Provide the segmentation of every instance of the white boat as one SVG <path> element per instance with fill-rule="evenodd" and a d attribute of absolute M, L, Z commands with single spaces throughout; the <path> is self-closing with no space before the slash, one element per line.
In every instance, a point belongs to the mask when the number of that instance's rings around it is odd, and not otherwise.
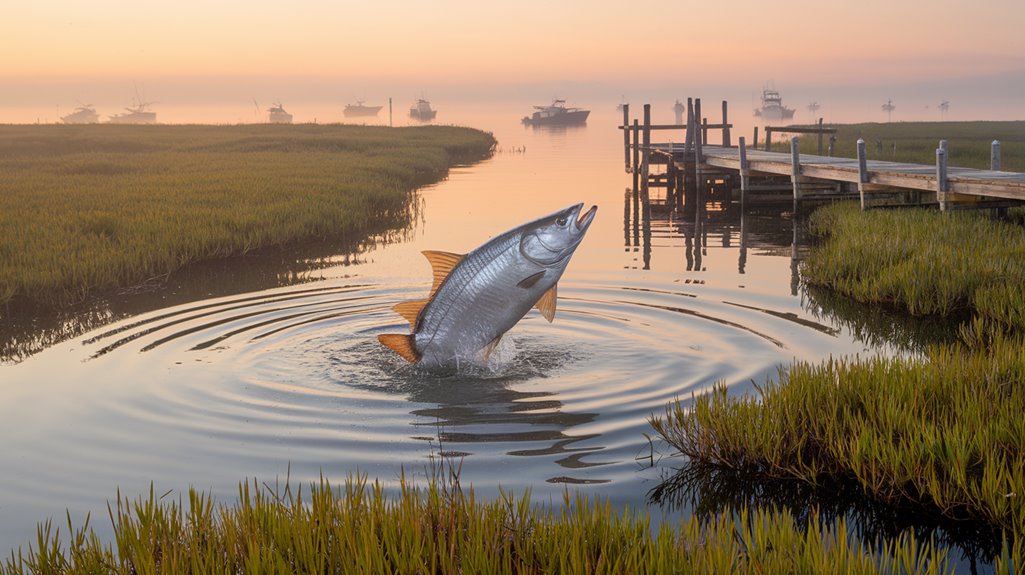
<path fill-rule="evenodd" d="M 92 105 L 85 105 L 79 107 L 73 112 L 60 118 L 64 124 L 91 124 L 98 123 L 99 119 L 99 116 Z"/>
<path fill-rule="evenodd" d="M 792 119 L 795 113 L 794 109 L 785 107 L 782 102 L 780 93 L 772 87 L 764 87 L 761 99 L 761 107 L 754 111 L 755 116 L 764 118 L 770 120 L 779 120 Z"/>
<path fill-rule="evenodd" d="M 293 120 L 293 115 L 284 110 L 282 103 L 275 103 L 273 106 L 267 109 L 268 116 L 267 119 L 268 123 L 279 124 L 291 124 Z"/>
<path fill-rule="evenodd" d="M 358 100 L 355 104 L 346 104 L 343 111 L 343 115 L 346 117 L 368 117 L 377 116 L 383 106 L 366 106 L 362 100 Z"/>
<path fill-rule="evenodd" d="M 125 108 L 125 112 L 110 116 L 109 123 L 116 124 L 156 124 L 156 113 L 146 108 L 152 103 L 142 102 L 138 102 L 136 106 Z"/>
<path fill-rule="evenodd" d="M 523 123 L 529 125 L 566 125 L 581 124 L 585 123 L 590 111 L 585 109 L 578 108 L 566 107 L 565 100 L 559 99 L 555 99 L 550 106 L 534 106 L 535 110 L 531 116 L 527 116 L 522 119 Z"/>
<path fill-rule="evenodd" d="M 436 117 L 437 111 L 432 109 L 429 102 L 421 97 L 410 109 L 410 117 L 420 121 L 428 121 L 432 120 Z"/>

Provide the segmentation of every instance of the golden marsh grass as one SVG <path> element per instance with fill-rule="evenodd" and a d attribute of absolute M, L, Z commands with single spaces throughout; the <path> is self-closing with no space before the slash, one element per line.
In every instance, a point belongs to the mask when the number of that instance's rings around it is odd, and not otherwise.
<path fill-rule="evenodd" d="M 467 128 L 436 126 L 401 128 L 331 125 L 165 126 L 0 126 L 0 260 L 0 305 L 15 298 L 51 306 L 75 302 L 95 292 L 139 283 L 200 260 L 236 255 L 262 247 L 322 237 L 350 238 L 399 224 L 413 188 L 444 178 L 451 164 L 481 160 L 491 153 L 496 142 L 490 134 Z"/>

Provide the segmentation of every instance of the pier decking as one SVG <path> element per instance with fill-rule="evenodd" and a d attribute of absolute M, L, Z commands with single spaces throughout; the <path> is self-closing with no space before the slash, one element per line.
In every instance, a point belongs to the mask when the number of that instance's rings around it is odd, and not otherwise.
<path fill-rule="evenodd" d="M 774 152 L 748 148 L 742 136 L 735 147 L 730 144 L 730 125 L 727 121 L 727 104 L 723 101 L 723 122 L 713 125 L 700 121 L 700 101 L 688 100 L 688 124 L 675 126 L 651 126 L 649 105 L 644 106 L 644 121 L 629 123 L 629 108 L 624 105 L 624 140 L 627 169 L 635 174 L 635 189 L 640 201 L 649 201 L 648 187 L 666 187 L 666 204 L 681 209 L 687 198 L 710 186 L 729 192 L 729 198 L 743 203 L 749 194 L 787 191 L 794 201 L 835 197 L 859 197 L 863 208 L 877 206 L 938 204 L 941 209 L 968 208 L 1001 208 L 1025 202 L 1025 173 L 999 171 L 999 142 L 993 142 L 992 169 L 986 170 L 946 166 L 946 141 L 939 142 L 936 166 L 865 159 L 864 141 L 858 144 L 859 158 L 842 158 L 798 153 L 797 137 L 791 138 L 791 153 Z M 673 129 L 685 132 L 684 143 L 650 143 L 651 131 Z M 708 129 L 722 129 L 722 145 L 707 145 Z M 650 174 L 649 165 L 666 165 L 665 173 Z M 800 133 L 814 132 L 815 128 L 801 128 Z M 820 128 L 820 134 L 833 131 Z M 789 131 L 785 128 L 773 128 L 777 131 Z"/>

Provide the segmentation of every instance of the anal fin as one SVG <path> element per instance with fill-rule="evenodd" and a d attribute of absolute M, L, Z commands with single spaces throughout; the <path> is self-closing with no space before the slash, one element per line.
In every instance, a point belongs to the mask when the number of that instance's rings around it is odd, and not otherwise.
<path fill-rule="evenodd" d="M 396 352 L 410 363 L 416 363 L 420 360 L 420 355 L 415 348 L 415 337 L 410 334 L 378 334 L 379 342 Z"/>

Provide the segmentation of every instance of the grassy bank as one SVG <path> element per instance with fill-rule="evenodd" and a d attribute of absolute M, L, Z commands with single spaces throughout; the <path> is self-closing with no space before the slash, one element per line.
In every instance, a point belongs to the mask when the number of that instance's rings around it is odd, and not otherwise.
<path fill-rule="evenodd" d="M 837 129 L 834 156 L 857 158 L 856 143 L 859 137 L 865 140 L 868 159 L 916 163 L 930 165 L 935 164 L 935 151 L 941 139 L 948 140 L 949 163 L 953 166 L 989 169 L 992 140 L 1001 141 L 1001 168 L 1006 171 L 1025 171 L 1025 121 L 978 121 L 974 122 L 914 122 L 839 124 L 827 126 Z M 801 153 L 817 154 L 817 136 L 806 135 L 801 138 Z M 789 144 L 776 142 L 773 149 L 789 152 Z M 824 149 L 828 146 L 828 134 L 824 139 Z"/>
<path fill-rule="evenodd" d="M 813 213 L 809 221 L 810 232 L 824 239 L 824 243 L 812 251 L 803 264 L 802 276 L 807 283 L 825 288 L 860 302 L 891 305 L 917 315 L 967 313 L 981 317 L 1010 329 L 1025 331 L 1025 230 L 1020 226 L 991 220 L 983 214 L 964 212 L 946 214 L 933 210 L 862 211 L 852 202 L 824 207 Z"/>
<path fill-rule="evenodd" d="M 807 528 L 786 512 L 738 510 L 721 514 L 704 522 L 692 517 L 677 528 L 663 524 L 653 534 L 646 517 L 627 512 L 619 514 L 604 501 L 566 495 L 562 505 L 537 506 L 526 497 L 507 496 L 484 502 L 455 484 L 434 483 L 420 490 L 404 483 L 398 496 L 388 497 L 378 485 L 352 478 L 340 489 L 321 481 L 307 490 L 273 492 L 243 483 L 235 506 L 215 505 L 209 497 L 191 490 L 187 500 L 164 499 L 152 494 L 134 501 L 119 499 L 111 508 L 115 544 L 103 544 L 88 525 L 78 528 L 68 525 L 63 537 L 49 522 L 40 527 L 37 545 L 0 563 L 1 574 L 46 573 L 568 573 L 576 574 L 717 573 L 950 573 L 940 549 L 916 542 L 910 534 L 877 545 L 878 553 L 868 553 L 843 522 L 826 527 L 813 518 Z"/>
<path fill-rule="evenodd" d="M 1025 559 L 1025 401 L 1025 230 L 975 214 L 915 210 L 862 212 L 856 205 L 838 204 L 817 210 L 811 221 L 812 230 L 824 239 L 802 264 L 804 281 L 858 301 L 937 316 L 956 314 L 968 318 L 957 343 L 933 345 L 921 358 L 858 358 L 829 361 L 821 364 L 796 363 L 780 371 L 779 381 L 759 387 L 754 396 L 734 397 L 723 387 L 696 399 L 688 409 L 676 402 L 651 422 L 664 439 L 693 461 L 725 473 L 793 479 L 807 485 L 854 484 L 876 503 L 950 521 L 983 524 L 1011 542 L 1010 555 L 1020 567 Z"/>
<path fill-rule="evenodd" d="M 435 126 L 400 128 L 330 125 L 174 126 L 36 125 L 0 127 L 0 260 L 0 304 L 16 299 L 49 306 L 67 305 L 97 291 L 133 285 L 196 261 L 245 253 L 253 249 L 314 238 L 360 236 L 405 223 L 411 190 L 444 177 L 450 165 L 487 158 L 496 142 L 490 134 L 465 128 Z"/>

